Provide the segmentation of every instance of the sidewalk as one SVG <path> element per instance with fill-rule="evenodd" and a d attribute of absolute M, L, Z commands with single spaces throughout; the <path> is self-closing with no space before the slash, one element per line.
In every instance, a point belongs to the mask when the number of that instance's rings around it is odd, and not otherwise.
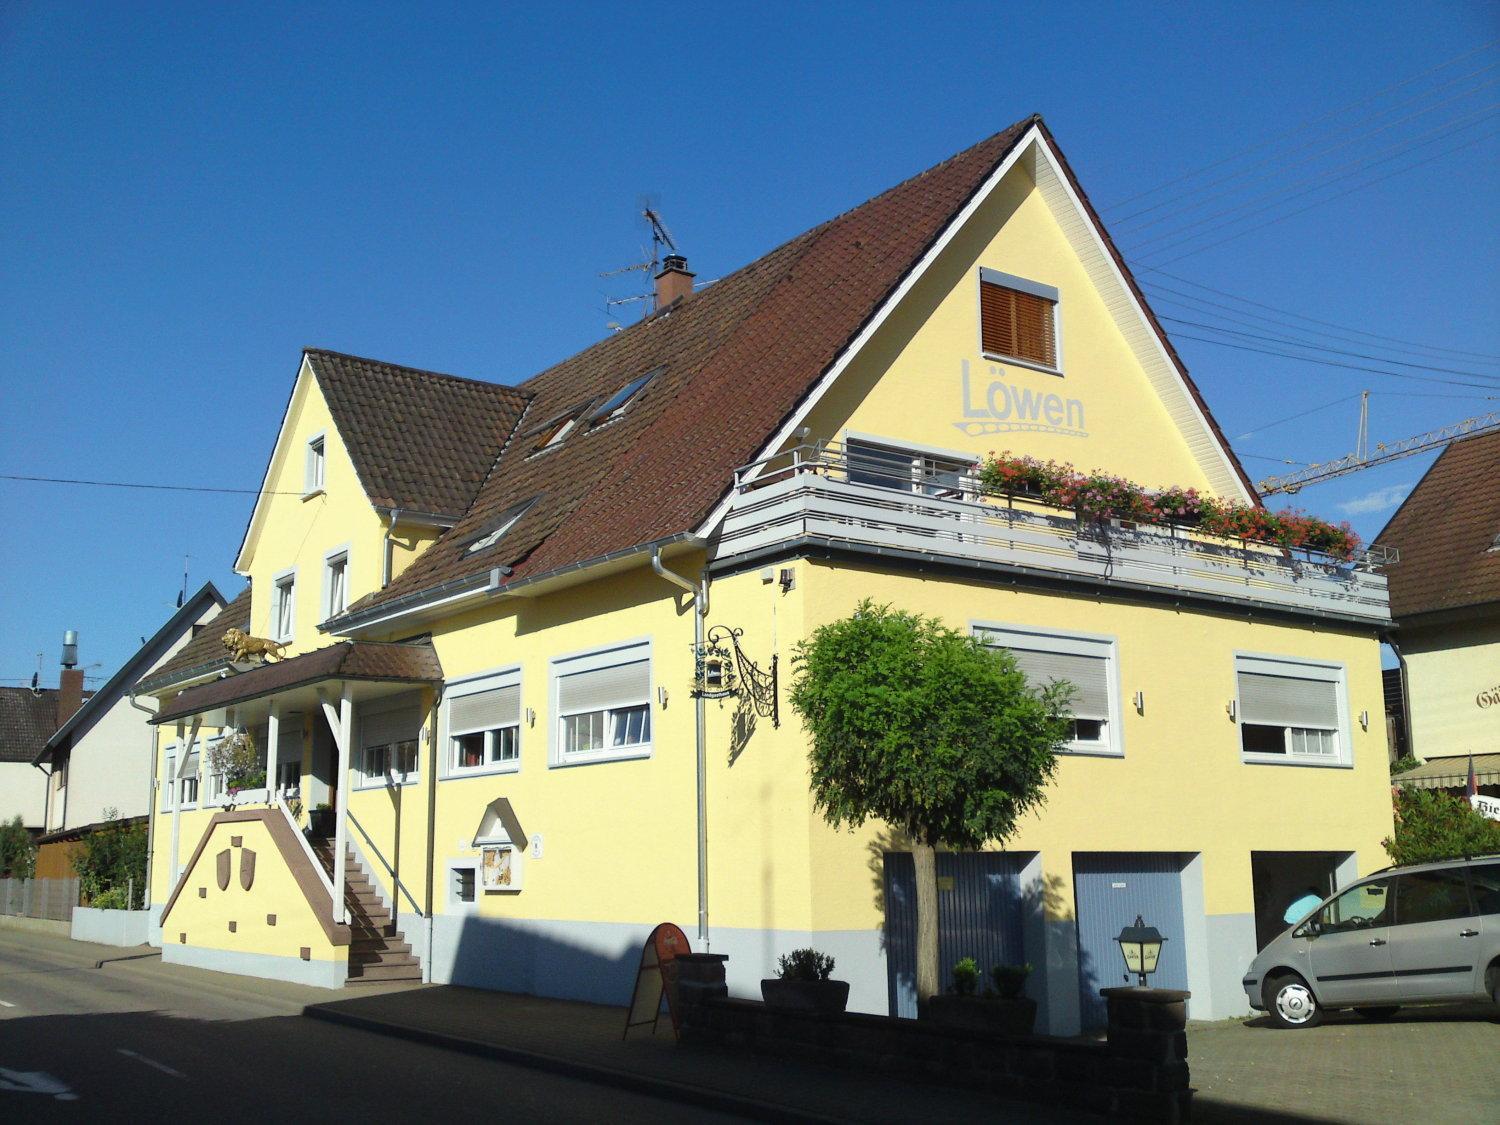
<path fill-rule="evenodd" d="M 648 1027 L 635 1029 L 622 1041 L 625 1009 L 452 986 L 417 986 L 308 1005 L 304 1016 L 499 1059 L 757 1119 L 818 1122 L 841 1121 L 894 1122 L 949 1120 L 1062 1123 L 1100 1120 L 1089 1115 L 1039 1104 L 1012 1102 L 937 1085 L 921 1085 L 779 1059 L 678 1047 L 665 1014 L 655 1038 Z"/>

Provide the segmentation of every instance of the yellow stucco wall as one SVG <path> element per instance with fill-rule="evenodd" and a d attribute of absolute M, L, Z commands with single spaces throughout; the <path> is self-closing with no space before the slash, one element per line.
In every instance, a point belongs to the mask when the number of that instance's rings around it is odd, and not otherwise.
<path fill-rule="evenodd" d="M 1403 628 L 1398 637 L 1407 668 L 1410 727 L 1414 753 L 1423 758 L 1500 751 L 1500 704 L 1480 705 L 1481 694 L 1500 687 L 1500 620 L 1477 617 L 1432 628 Z"/>

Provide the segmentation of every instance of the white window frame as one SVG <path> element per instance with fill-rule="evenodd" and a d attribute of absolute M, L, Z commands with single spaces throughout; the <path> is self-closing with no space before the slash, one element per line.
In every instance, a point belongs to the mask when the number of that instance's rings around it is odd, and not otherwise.
<path fill-rule="evenodd" d="M 652 758 L 657 730 L 657 716 L 653 713 L 656 688 L 653 644 L 651 638 L 637 638 L 605 647 L 586 650 L 552 658 L 549 664 L 548 696 L 551 715 L 549 726 L 549 768 L 563 768 L 605 762 Z M 594 750 L 565 754 L 565 721 L 568 716 L 563 714 L 559 705 L 561 680 L 566 675 L 637 662 L 643 659 L 647 662 L 647 692 L 644 700 L 651 729 L 651 735 L 645 742 L 617 747 L 606 746 Z M 612 712 L 606 710 L 604 721 L 607 729 Z"/>
<path fill-rule="evenodd" d="M 1070 755 L 1123 758 L 1125 754 L 1122 691 L 1117 640 L 1114 636 L 983 621 L 970 621 L 971 632 L 990 647 L 1015 648 L 1103 659 L 1106 663 L 1106 684 L 1109 696 L 1104 738 L 1100 741 L 1068 740 L 1060 751 Z"/>
<path fill-rule="evenodd" d="M 1234 656 L 1234 711 L 1236 746 L 1243 763 L 1301 767 L 1347 769 L 1353 767 L 1352 738 L 1347 695 L 1347 669 L 1343 663 L 1262 653 L 1235 651 Z M 1241 671 L 1331 683 L 1334 687 L 1338 724 L 1335 751 L 1332 755 L 1298 753 L 1294 751 L 1291 730 L 1327 728 L 1282 728 L 1286 751 L 1280 754 L 1245 751 L 1242 727 L 1244 723 L 1239 676 Z"/>
<path fill-rule="evenodd" d="M 1055 287 L 986 267 L 979 267 L 975 292 L 976 329 L 981 357 L 989 361 L 1021 367 L 1059 377 L 1064 376 L 1063 328 L 1060 310 L 1060 291 Z M 1052 367 L 1019 357 L 1005 355 L 985 350 L 983 344 L 983 329 L 981 288 L 982 284 L 990 284 L 1035 296 L 1050 302 L 1053 315 L 1054 348 L 1056 365 Z"/>
<path fill-rule="evenodd" d="M 305 448 L 304 487 L 304 498 L 318 495 L 324 492 L 326 488 L 327 448 L 326 431 L 320 431 L 308 437 Z"/>
<path fill-rule="evenodd" d="M 445 749 L 440 777 L 444 780 L 520 772 L 524 743 L 525 713 L 522 669 L 518 665 L 489 671 L 447 683 L 441 708 L 440 743 Z M 486 729 L 485 752 L 486 762 L 480 766 L 466 767 L 458 765 L 456 739 L 463 734 L 479 733 L 475 731 L 454 731 L 451 722 L 451 703 L 456 698 L 512 686 L 517 687 L 522 699 L 516 730 L 517 755 L 513 761 L 492 762 L 488 760 L 494 749 L 494 736 L 500 728 Z"/>
<path fill-rule="evenodd" d="M 164 812 L 171 812 L 178 795 L 175 773 L 177 761 L 178 744 L 172 743 L 163 748 L 164 762 L 164 772 L 162 778 L 161 790 L 163 801 L 159 811 Z"/>
<path fill-rule="evenodd" d="M 216 806 L 225 804 L 229 799 L 226 781 L 226 774 L 222 772 L 212 772 L 204 768 L 209 751 L 224 741 L 228 736 L 222 734 L 204 740 L 201 746 L 203 756 L 200 760 L 200 804 Z"/>
<path fill-rule="evenodd" d="M 188 757 L 197 759 L 197 767 L 192 774 L 184 774 L 176 779 L 177 789 L 174 795 L 180 810 L 195 810 L 202 801 L 202 788 L 203 784 L 202 765 L 202 749 L 194 749 Z M 191 781 L 194 787 L 193 796 L 191 800 L 186 799 L 184 795 L 185 786 Z"/>
<path fill-rule="evenodd" d="M 366 742 L 364 723 L 390 713 L 411 710 L 408 702 L 400 706 L 384 707 L 376 706 L 374 710 L 365 710 L 357 716 L 356 756 L 353 766 L 355 773 L 354 789 L 358 791 L 379 789 L 395 786 L 403 787 L 417 785 L 421 780 L 423 757 L 423 734 L 427 727 L 428 718 L 419 711 L 419 723 L 411 738 L 378 742 Z M 391 768 L 390 757 L 398 747 L 409 741 L 415 746 L 413 768 L 398 775 Z M 378 775 L 367 770 L 368 752 L 383 748 L 389 751 L 385 767 Z"/>
<path fill-rule="evenodd" d="M 346 543 L 326 552 L 323 557 L 321 603 L 322 620 L 326 621 L 337 613 L 347 609 L 350 599 L 349 581 L 350 575 L 351 545 Z M 333 580 L 334 564 L 342 562 L 343 572 L 343 606 L 335 608 L 333 602 Z"/>
<path fill-rule="evenodd" d="M 450 859 L 445 862 L 445 898 L 446 912 L 452 914 L 479 914 L 483 893 L 480 869 L 481 861 L 479 856 L 469 859 Z M 458 897 L 457 882 L 457 871 L 468 868 L 473 873 L 474 883 L 474 900 L 466 902 Z"/>
<path fill-rule="evenodd" d="M 268 633 L 272 640 L 279 642 L 291 642 L 295 635 L 296 625 L 296 606 L 297 568 L 293 567 L 276 573 L 272 578 L 272 595 Z M 291 625 L 290 631 L 282 633 L 280 629 L 284 596 L 290 592 L 290 608 L 285 614 Z"/>
<path fill-rule="evenodd" d="M 849 445 L 852 441 L 909 459 L 909 480 L 905 488 L 895 476 L 888 482 L 864 487 L 884 487 L 900 492 L 906 491 L 918 495 L 941 499 L 977 499 L 971 470 L 977 460 L 973 454 L 937 446 L 846 430 L 843 435 L 846 475 L 851 459 Z M 926 463 L 939 461 L 962 465 L 957 488 L 941 487 L 935 483 L 939 478 L 926 472 Z M 957 496 L 947 495 L 956 492 Z"/>

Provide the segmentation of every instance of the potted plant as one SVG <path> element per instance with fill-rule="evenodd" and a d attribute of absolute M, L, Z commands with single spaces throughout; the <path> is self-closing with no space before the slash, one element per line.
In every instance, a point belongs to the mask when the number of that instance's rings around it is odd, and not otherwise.
<path fill-rule="evenodd" d="M 994 966 L 990 973 L 992 986 L 980 991 L 981 974 L 975 959 L 967 957 L 956 963 L 951 971 L 952 986 L 948 993 L 933 996 L 918 1008 L 920 1017 L 952 1028 L 1010 1036 L 1029 1035 L 1034 1028 L 1037 1002 L 1021 995 L 1026 980 L 1032 970 L 1031 964 Z"/>
<path fill-rule="evenodd" d="M 308 820 L 308 834 L 315 837 L 329 837 L 334 835 L 336 829 L 333 808 L 329 803 L 323 802 L 314 807 L 309 813 Z"/>
<path fill-rule="evenodd" d="M 834 958 L 810 948 L 803 948 L 779 957 L 777 977 L 762 979 L 761 984 L 762 998 L 768 1006 L 832 1014 L 845 1011 L 850 987 L 849 982 L 830 979 L 835 965 Z"/>

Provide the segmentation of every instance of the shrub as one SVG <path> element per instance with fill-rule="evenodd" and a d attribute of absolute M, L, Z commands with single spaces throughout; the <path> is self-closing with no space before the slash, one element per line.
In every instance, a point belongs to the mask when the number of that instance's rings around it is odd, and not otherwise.
<path fill-rule="evenodd" d="M 1401 865 L 1500 853 L 1500 822 L 1488 820 L 1473 809 L 1465 799 L 1436 790 L 1401 789 L 1395 793 L 1395 834 L 1382 842 L 1394 863 Z"/>
<path fill-rule="evenodd" d="M 116 890 L 123 896 L 130 887 L 136 902 L 144 901 L 146 870 L 147 833 L 145 824 L 126 825 L 118 823 L 112 814 L 107 823 L 82 837 L 80 850 L 73 856 L 72 864 L 80 879 L 80 889 L 86 899 L 92 901 L 107 891 Z"/>
<path fill-rule="evenodd" d="M 809 947 L 795 950 L 792 953 L 780 956 L 778 964 L 778 975 L 782 980 L 805 981 L 824 981 L 830 979 L 835 965 L 834 958 Z"/>
<path fill-rule="evenodd" d="M 127 887 L 116 887 L 101 892 L 88 903 L 93 909 L 108 910 L 129 910 L 132 906 L 127 899 Z"/>
<path fill-rule="evenodd" d="M 980 970 L 974 958 L 966 957 L 956 963 L 952 970 L 952 985 L 954 993 L 961 996 L 972 996 L 977 993 L 980 976 Z"/>
<path fill-rule="evenodd" d="M 1390 774 L 1394 776 L 1407 772 L 1418 767 L 1421 763 L 1415 756 L 1408 754 L 1397 759 L 1390 767 Z"/>
<path fill-rule="evenodd" d="M 1003 999 L 1014 999 L 1020 996 L 1026 981 L 1034 967 L 1029 963 L 1017 965 L 997 965 L 992 968 L 991 975 L 996 993 Z"/>
<path fill-rule="evenodd" d="M 27 880 L 33 876 L 36 851 L 31 835 L 24 826 L 20 814 L 8 821 L 0 822 L 0 876 Z"/>

